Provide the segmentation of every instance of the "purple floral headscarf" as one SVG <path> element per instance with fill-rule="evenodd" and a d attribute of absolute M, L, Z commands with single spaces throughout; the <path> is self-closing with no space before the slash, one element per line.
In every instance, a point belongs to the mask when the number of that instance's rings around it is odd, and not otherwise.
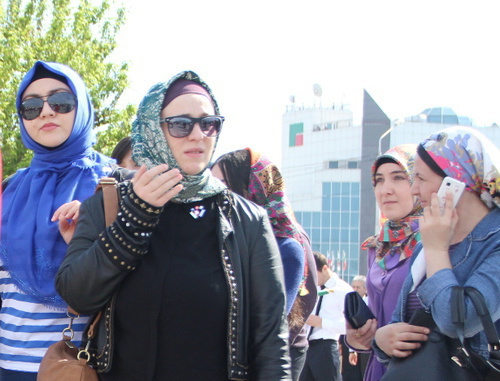
<path fill-rule="evenodd" d="M 485 204 L 490 208 L 494 206 L 500 207 L 500 152 L 496 146 L 480 132 L 474 129 L 466 127 L 453 127 L 436 132 L 420 144 L 439 168 L 447 175 L 461 181 L 466 184 L 466 190 L 477 193 Z"/>

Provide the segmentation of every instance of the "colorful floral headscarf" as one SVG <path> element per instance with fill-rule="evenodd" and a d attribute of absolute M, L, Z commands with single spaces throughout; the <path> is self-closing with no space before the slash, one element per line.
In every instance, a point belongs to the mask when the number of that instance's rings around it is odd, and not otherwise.
<path fill-rule="evenodd" d="M 466 190 L 477 193 L 485 204 L 490 208 L 494 206 L 500 207 L 500 152 L 496 146 L 480 132 L 472 128 L 464 127 L 451 127 L 438 132 L 432 135 L 420 144 L 439 168 L 447 175 L 461 181 L 466 184 Z M 425 162 L 425 157 L 421 156 Z"/>
<path fill-rule="evenodd" d="M 250 152 L 251 159 L 250 162 L 250 173 L 248 191 L 248 198 L 255 203 L 264 207 L 268 213 L 276 237 L 288 237 L 296 239 L 300 243 L 302 243 L 302 236 L 297 228 L 291 205 L 285 193 L 285 187 L 282 175 L 276 165 L 270 161 L 267 157 L 247 148 Z"/>
<path fill-rule="evenodd" d="M 168 164 L 169 168 L 179 168 L 184 176 L 181 183 L 185 187 L 173 200 L 177 202 L 186 203 L 199 201 L 217 194 L 223 191 L 225 187 L 222 183 L 212 176 L 208 168 L 196 175 L 188 175 L 183 172 L 176 161 L 163 133 L 160 123 L 160 116 L 165 95 L 169 87 L 176 81 L 181 78 L 195 82 L 204 87 L 212 98 L 215 114 L 219 116 L 219 109 L 216 100 L 207 84 L 199 78 L 197 74 L 191 71 L 182 71 L 167 82 L 158 83 L 151 88 L 140 104 L 137 115 L 132 127 L 132 157 L 138 165 L 146 165 L 148 169 L 164 163 Z M 219 137 L 214 146 L 214 152 Z"/>
<path fill-rule="evenodd" d="M 285 186 L 283 178 L 277 166 L 265 156 L 250 149 L 247 148 L 227 153 L 218 158 L 214 165 L 219 167 L 230 189 L 235 192 L 261 206 L 266 210 L 273 229 L 274 235 L 281 238 L 292 238 L 301 244 L 305 252 L 310 249 L 309 241 L 305 232 L 296 220 L 285 192 Z M 304 277 L 298 293 L 302 296 L 309 294 L 305 283 L 308 276 L 308 270 L 307 261 L 305 261 Z"/>
<path fill-rule="evenodd" d="M 305 240 L 304 235 L 300 233 L 302 229 L 296 220 L 290 203 L 285 193 L 285 186 L 283 178 L 277 166 L 269 160 L 266 156 L 246 148 L 250 153 L 250 172 L 248 190 L 248 198 L 255 203 L 264 207 L 267 212 L 276 237 L 287 237 L 292 238 L 299 242 L 305 251 L 308 244 Z M 299 295 L 303 296 L 309 293 L 306 287 L 306 279 L 308 278 L 309 268 L 305 260 L 304 275 L 299 290 Z"/>
<path fill-rule="evenodd" d="M 411 256 L 414 248 L 420 240 L 420 236 L 418 220 L 422 213 L 422 209 L 419 202 L 416 200 L 413 209 L 408 216 L 400 220 L 395 221 L 384 218 L 382 227 L 379 234 L 368 238 L 362 245 L 362 249 L 375 248 L 376 254 L 376 261 L 381 268 L 386 269 L 385 258 L 388 254 L 392 255 L 399 254 L 400 261 Z M 402 169 L 406 172 L 409 177 L 413 168 L 417 145 L 412 144 L 404 144 L 392 148 L 376 159 L 372 166 L 372 182 L 375 187 L 375 173 L 379 166 L 388 161 L 394 162 L 400 165 Z"/>

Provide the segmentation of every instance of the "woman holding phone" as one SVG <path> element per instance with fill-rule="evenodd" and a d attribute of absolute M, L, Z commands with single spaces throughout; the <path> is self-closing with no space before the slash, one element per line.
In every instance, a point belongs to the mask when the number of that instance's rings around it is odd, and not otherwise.
<path fill-rule="evenodd" d="M 412 350 L 421 347 L 419 342 L 427 340 L 429 329 L 407 323 L 416 309 L 424 309 L 430 312 L 440 332 L 451 338 L 457 337 L 450 310 L 450 299 L 453 286 L 468 286 L 476 288 L 484 297 L 496 328 L 500 330 L 500 284 L 497 279 L 500 269 L 500 205 L 498 184 L 500 163 L 500 152 L 493 143 L 476 130 L 464 127 L 456 127 L 440 131 L 432 135 L 418 146 L 412 193 L 420 199 L 425 210 L 419 224 L 423 244 L 417 248 L 412 259 L 410 274 L 406 278 L 392 319 L 394 324 L 390 324 L 377 330 L 374 346 L 378 357 L 388 360 L 390 356 L 403 357 L 412 356 Z M 465 336 L 472 349 L 484 357 L 488 358 L 488 347 L 480 320 L 471 302 L 466 298 Z M 453 205 L 453 195 L 449 192 L 445 198 L 444 214 L 441 214 L 437 192 L 446 176 L 464 183 L 465 188 L 454 210 Z"/>

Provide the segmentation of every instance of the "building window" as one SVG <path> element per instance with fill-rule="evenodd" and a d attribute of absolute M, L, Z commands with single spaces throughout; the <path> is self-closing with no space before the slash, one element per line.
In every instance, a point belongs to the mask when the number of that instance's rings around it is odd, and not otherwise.
<path fill-rule="evenodd" d="M 312 131 L 315 132 L 319 131 L 328 130 L 337 129 L 338 126 L 336 122 L 327 122 L 329 123 L 314 124 L 313 127 Z"/>
<path fill-rule="evenodd" d="M 354 169 L 358 168 L 358 164 L 357 161 L 348 161 L 347 166 L 348 169 Z"/>
<path fill-rule="evenodd" d="M 339 167 L 339 162 L 337 161 L 329 161 L 328 166 L 329 169 L 338 169 Z"/>
<path fill-rule="evenodd" d="M 303 140 L 304 124 L 302 123 L 294 123 L 296 124 L 291 124 L 289 130 L 289 146 L 291 147 L 298 146 L 302 146 L 303 144 Z"/>

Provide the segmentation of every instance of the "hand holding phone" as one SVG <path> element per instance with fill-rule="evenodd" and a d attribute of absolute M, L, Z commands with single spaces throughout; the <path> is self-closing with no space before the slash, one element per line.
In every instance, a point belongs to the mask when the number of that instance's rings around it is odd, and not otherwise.
<path fill-rule="evenodd" d="M 441 215 L 445 214 L 444 213 L 444 209 L 446 200 L 445 197 L 448 192 L 452 193 L 453 197 L 453 208 L 455 208 L 462 193 L 465 187 L 465 183 L 462 182 L 451 177 L 445 177 L 443 180 L 441 185 L 437 193 L 438 198 L 439 202 L 439 206 Z"/>

